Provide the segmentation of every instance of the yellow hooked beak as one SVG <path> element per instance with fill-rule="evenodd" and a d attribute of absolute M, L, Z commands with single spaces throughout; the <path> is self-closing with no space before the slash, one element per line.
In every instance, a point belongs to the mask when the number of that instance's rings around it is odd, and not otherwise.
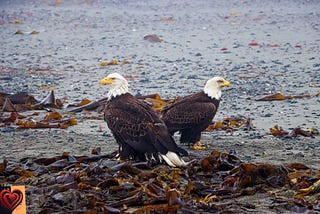
<path fill-rule="evenodd" d="M 105 78 L 100 81 L 100 85 L 109 85 L 113 83 L 113 79 L 111 78 L 105 77 L 107 78 Z"/>
<path fill-rule="evenodd" d="M 222 87 L 226 86 L 224 87 L 230 87 L 231 86 L 230 82 L 229 82 L 226 80 L 224 80 L 223 83 L 220 84 L 221 88 Z"/>

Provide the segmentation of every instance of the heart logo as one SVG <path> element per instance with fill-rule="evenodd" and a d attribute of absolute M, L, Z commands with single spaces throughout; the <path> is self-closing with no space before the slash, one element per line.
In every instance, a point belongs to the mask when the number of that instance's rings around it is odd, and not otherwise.
<path fill-rule="evenodd" d="M 10 190 L 5 189 L 0 192 L 0 204 L 4 207 L 6 208 L 11 212 L 22 202 L 23 198 L 23 194 L 20 190 L 16 189 L 11 192 Z"/>

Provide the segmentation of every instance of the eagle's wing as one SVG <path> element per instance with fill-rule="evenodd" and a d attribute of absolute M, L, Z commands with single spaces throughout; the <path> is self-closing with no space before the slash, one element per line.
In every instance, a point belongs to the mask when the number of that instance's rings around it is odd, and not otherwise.
<path fill-rule="evenodd" d="M 193 102 L 187 99 L 186 101 L 181 100 L 178 102 L 173 104 L 168 108 L 163 110 L 161 119 L 165 122 L 170 132 L 171 131 L 175 131 L 180 130 L 187 129 L 204 124 L 208 125 L 211 121 L 216 113 L 218 107 L 214 103 L 210 102 Z"/>
<path fill-rule="evenodd" d="M 104 111 L 104 118 L 107 123 L 109 128 L 112 132 L 119 143 L 124 143 L 130 146 L 137 151 L 141 153 L 152 152 L 159 152 L 165 154 L 169 150 L 174 151 L 178 148 L 169 134 L 164 124 L 159 118 L 157 114 L 145 103 L 137 99 L 131 98 L 133 99 L 126 100 L 126 102 L 121 102 L 121 106 L 118 102 L 116 105 L 111 104 L 107 105 Z"/>
<path fill-rule="evenodd" d="M 120 106 L 108 105 L 104 111 L 104 118 L 107 123 L 109 128 L 118 140 L 121 140 L 121 143 L 125 143 L 129 145 L 136 150 L 140 151 L 143 147 L 146 150 L 151 150 L 153 145 L 147 145 L 146 141 L 150 132 L 152 128 L 152 121 L 144 111 L 144 110 L 140 108 L 135 105 L 128 105 L 124 103 Z"/>
<path fill-rule="evenodd" d="M 140 100 L 136 99 L 135 100 L 137 106 L 139 105 L 141 109 L 143 109 L 145 113 L 149 118 L 152 123 L 147 124 L 150 126 L 148 130 L 150 135 L 149 136 L 150 140 L 153 144 L 157 151 L 163 154 L 165 154 L 169 151 L 175 152 L 179 154 L 187 155 L 188 153 L 187 151 L 179 147 L 178 147 L 173 138 L 170 134 L 168 129 L 166 125 L 160 118 L 158 114 L 151 108 L 149 104 Z"/>

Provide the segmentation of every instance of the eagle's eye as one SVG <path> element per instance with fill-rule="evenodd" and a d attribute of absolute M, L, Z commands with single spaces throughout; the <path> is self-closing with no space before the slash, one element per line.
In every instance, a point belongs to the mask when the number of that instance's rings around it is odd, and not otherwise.
<path fill-rule="evenodd" d="M 221 80 L 217 80 L 218 83 L 223 83 L 225 81 Z"/>

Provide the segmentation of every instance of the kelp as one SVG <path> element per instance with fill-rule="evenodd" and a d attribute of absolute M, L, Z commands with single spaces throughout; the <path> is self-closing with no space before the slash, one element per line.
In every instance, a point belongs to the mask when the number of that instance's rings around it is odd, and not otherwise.
<path fill-rule="evenodd" d="M 309 98 L 316 97 L 320 96 L 320 93 L 314 94 L 313 95 L 309 94 L 295 95 L 288 95 L 286 96 L 279 92 L 276 93 L 271 95 L 268 95 L 264 97 L 255 99 L 257 101 L 273 101 L 278 100 L 295 99 Z"/>
<path fill-rule="evenodd" d="M 15 94 L 0 93 L 0 106 L 1 110 L 0 115 L 0 126 L 7 126 L 13 124 L 19 129 L 34 128 L 60 128 L 64 129 L 77 124 L 77 119 L 73 117 L 69 118 L 63 118 L 62 114 L 57 111 L 62 109 L 64 104 L 60 99 L 55 99 L 54 91 L 50 91 L 50 93 L 43 99 L 39 101 L 29 94 L 24 92 L 20 92 Z M 39 114 L 38 110 L 48 112 L 41 121 L 36 121 L 33 117 Z M 28 117 L 20 114 L 17 112 L 24 112 L 27 111 L 35 111 L 32 115 Z M 6 112 L 11 112 L 9 116 Z"/>
<path fill-rule="evenodd" d="M 161 111 L 162 109 L 170 104 L 176 100 L 174 99 L 162 99 L 159 94 L 149 94 L 151 95 L 141 96 L 137 96 L 137 98 L 138 98 L 145 101 L 145 102 L 149 103 L 152 108 L 156 111 Z"/>
<path fill-rule="evenodd" d="M 275 199 L 269 203 L 270 208 L 278 211 L 303 209 L 315 212 L 319 212 L 318 202 L 320 185 L 320 171 L 312 169 L 302 163 L 294 163 L 286 165 L 276 165 L 264 163 L 256 164 L 243 162 L 237 156 L 213 150 L 211 154 L 201 159 L 196 159 L 184 168 L 174 168 L 164 165 L 153 165 L 147 162 L 136 163 L 128 162 L 119 162 L 115 160 L 116 152 L 107 155 L 75 156 L 65 152 L 60 156 L 37 158 L 24 158 L 17 162 L 5 160 L 0 164 L 0 177 L 5 183 L 12 184 L 26 185 L 28 203 L 32 205 L 31 211 L 42 213 L 59 212 L 70 213 L 74 212 L 97 213 L 166 213 L 231 212 L 236 208 L 253 212 L 257 212 L 259 207 L 252 203 L 245 203 L 230 199 L 237 198 L 245 195 L 266 194 Z"/>
<path fill-rule="evenodd" d="M 111 62 L 101 61 L 99 65 L 102 66 L 115 65 L 119 65 L 119 61 L 114 59 L 113 60 L 109 61 Z"/>
<path fill-rule="evenodd" d="M 78 103 L 66 103 L 65 101 L 56 98 L 53 89 L 45 98 L 39 101 L 33 96 L 25 92 L 19 92 L 15 94 L 0 93 L 0 126 L 6 126 L 14 124 L 20 129 L 31 128 L 62 128 L 64 129 L 77 124 L 77 120 L 73 117 L 65 119 L 60 115 L 63 113 L 75 113 L 89 111 L 95 111 L 99 113 L 103 111 L 104 107 L 108 101 L 106 97 L 95 101 L 91 101 L 87 99 L 83 99 Z M 252 122 L 253 118 L 249 118 L 240 115 L 223 118 L 222 121 L 215 121 L 210 124 L 205 131 L 209 132 L 215 130 L 236 131 L 240 130 L 247 131 L 254 130 L 254 126 Z M 269 129 L 272 135 L 282 137 L 295 137 L 299 136 L 312 137 L 317 134 L 319 134 L 319 131 L 315 129 L 308 129 L 304 130 L 298 126 L 289 133 L 277 125 L 273 127 Z M 152 94 L 144 96 L 137 96 L 137 98 L 149 104 L 154 110 L 158 112 L 179 98 L 167 99 L 161 98 L 159 94 Z M 32 117 L 27 117 L 17 113 L 25 111 L 42 111 L 53 112 L 45 116 L 44 120 L 36 121 Z M 263 100 L 286 99 L 288 98 L 279 93 L 277 94 L 261 99 Z M 302 98 L 306 96 L 291 96 L 289 98 Z M 92 116 L 88 118 L 102 119 L 102 117 L 96 117 Z M 33 116 L 38 115 L 38 112 L 34 112 Z M 6 114 L 6 112 L 11 112 L 11 114 Z"/>
<path fill-rule="evenodd" d="M 315 129 L 309 129 L 303 130 L 302 128 L 298 127 L 294 128 L 291 132 L 284 130 L 281 126 L 277 125 L 274 126 L 269 129 L 271 134 L 274 136 L 281 137 L 289 137 L 294 138 L 300 135 L 300 136 L 309 137 L 315 137 L 313 136 L 319 134 L 319 131 Z"/>
<path fill-rule="evenodd" d="M 216 121 L 211 124 L 207 127 L 205 131 L 209 132 L 215 130 L 219 130 L 234 131 L 239 130 L 241 129 L 247 131 L 255 129 L 251 118 L 248 118 L 244 116 L 230 116 L 232 117 L 223 118 L 222 121 Z"/>
<path fill-rule="evenodd" d="M 18 129 L 33 128 L 60 128 L 64 129 L 77 124 L 77 119 L 74 117 L 66 118 L 62 115 L 72 114 L 80 112 L 86 112 L 94 111 L 99 113 L 103 111 L 104 107 L 108 102 L 107 98 L 104 98 L 94 101 L 83 99 L 78 103 L 68 103 L 65 101 L 56 98 L 53 89 L 45 98 L 39 101 L 29 94 L 25 92 L 21 92 L 14 94 L 0 93 L 0 126 L 8 126 L 14 124 Z M 230 132 L 241 130 L 246 131 L 254 130 L 253 119 L 240 115 L 223 118 L 221 121 L 215 121 L 207 127 L 205 131 L 224 130 Z M 270 128 L 271 135 L 282 137 L 295 137 L 299 136 L 312 137 L 320 133 L 315 129 L 309 129 L 303 130 L 302 128 L 298 127 L 289 132 L 284 130 L 276 124 L 274 127 Z M 149 94 L 151 95 L 137 96 L 137 98 L 149 104 L 154 110 L 158 112 L 179 98 L 167 99 L 161 98 L 159 94 Z M 37 111 L 44 111 L 49 112 L 41 121 L 33 119 L 33 116 L 36 116 L 40 113 Z M 36 111 L 29 117 L 17 113 L 25 111 Z M 103 119 L 103 117 L 95 116 L 89 116 L 88 119 Z M 271 101 L 274 97 L 269 98 Z M 275 95 L 279 97 L 283 95 Z M 9 114 L 5 112 L 12 112 Z"/>
<path fill-rule="evenodd" d="M 36 104 L 38 102 L 34 97 L 34 96 L 27 94 L 29 93 L 23 92 L 19 92 L 15 94 L 0 93 L 0 105 L 3 105 L 3 100 L 4 102 L 5 98 L 9 98 L 13 104 Z"/>
<path fill-rule="evenodd" d="M 21 129 L 26 129 L 51 128 L 56 128 L 65 129 L 69 127 L 70 126 L 77 125 L 77 121 L 75 118 L 71 118 L 63 120 L 60 120 L 53 122 L 48 121 L 45 117 L 45 119 L 40 121 L 36 121 L 32 119 L 26 120 L 25 121 L 19 120 L 15 123 L 19 126 L 16 128 Z M 47 115 L 46 117 L 48 117 Z"/>
<path fill-rule="evenodd" d="M 15 122 L 19 115 L 17 112 L 11 112 L 10 115 L 1 115 L 0 119 L 0 123 L 9 124 L 13 123 L 14 122 Z"/>
<path fill-rule="evenodd" d="M 66 112 L 75 113 L 85 111 L 94 111 L 101 112 L 104 108 L 107 102 L 107 98 L 103 98 L 95 101 L 91 101 L 84 98 L 80 103 L 68 104 L 65 103 L 60 99 L 55 98 L 54 90 L 49 93 L 43 100 L 39 101 L 32 96 L 27 93 L 23 92 L 17 93 L 12 95 L 4 93 L 0 93 L 0 107 L 2 112 L 19 112 L 37 110 L 51 111 L 62 110 Z M 145 96 L 136 96 L 145 102 L 149 103 L 151 107 L 157 111 L 160 110 L 172 102 L 175 99 L 168 100 L 162 99 L 159 94 L 153 94 Z M 31 127 L 35 126 L 39 128 L 55 128 L 60 126 L 57 124 L 48 125 L 46 124 L 42 124 L 42 121 L 36 121 L 40 124 L 30 125 Z M 11 122 L 15 122 L 15 119 L 12 121 L 12 117 L 10 118 L 0 117 L 0 122 Z M 26 121 L 27 124 L 22 127 L 28 127 L 30 123 Z M 18 125 L 21 125 L 21 120 Z"/>
<path fill-rule="evenodd" d="M 39 101 L 33 96 L 25 92 L 19 92 L 15 94 L 12 94 L 0 93 L 0 101 L 1 111 L 5 112 L 7 111 L 11 112 L 15 111 L 19 111 L 40 110 L 47 110 L 47 108 L 56 108 L 58 109 L 62 107 L 57 104 L 54 94 L 54 91 L 50 91 L 50 92 L 43 100 Z"/>

